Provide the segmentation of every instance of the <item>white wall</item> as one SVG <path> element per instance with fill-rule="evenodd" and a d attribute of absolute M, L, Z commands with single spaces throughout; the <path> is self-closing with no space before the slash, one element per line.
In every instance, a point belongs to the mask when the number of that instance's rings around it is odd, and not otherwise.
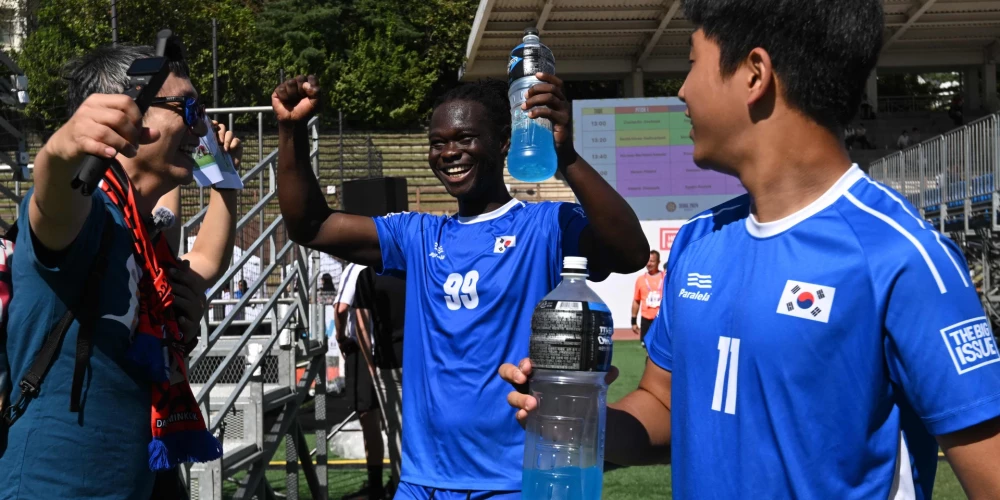
<path fill-rule="evenodd" d="M 613 274 L 601 283 L 589 282 L 589 286 L 597 293 L 608 306 L 612 312 L 615 329 L 630 329 L 630 317 L 635 283 L 637 278 L 647 271 L 643 270 L 629 275 Z M 681 220 L 661 220 L 659 221 L 641 221 L 642 228 L 649 243 L 650 249 L 659 251 L 661 255 L 661 265 L 668 260 L 670 245 L 676 232 L 685 221 Z"/>

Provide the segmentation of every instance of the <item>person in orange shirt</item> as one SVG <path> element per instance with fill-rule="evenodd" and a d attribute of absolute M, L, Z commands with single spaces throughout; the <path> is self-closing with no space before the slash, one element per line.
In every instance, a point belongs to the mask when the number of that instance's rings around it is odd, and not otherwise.
<path fill-rule="evenodd" d="M 646 268 L 646 272 L 637 278 L 632 309 L 631 320 L 633 332 L 639 335 L 644 347 L 644 339 L 650 325 L 656 317 L 660 306 L 664 273 L 659 271 L 660 255 L 658 251 L 652 249 Z M 641 312 L 641 325 L 637 316 Z"/>

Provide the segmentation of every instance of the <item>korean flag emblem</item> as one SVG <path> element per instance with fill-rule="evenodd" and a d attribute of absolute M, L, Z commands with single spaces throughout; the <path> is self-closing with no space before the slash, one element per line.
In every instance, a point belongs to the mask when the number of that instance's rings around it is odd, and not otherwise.
<path fill-rule="evenodd" d="M 509 248 L 514 248 L 516 241 L 516 236 L 500 236 L 502 237 L 497 237 L 495 242 L 494 253 L 499 254 L 505 253 Z"/>
<path fill-rule="evenodd" d="M 836 289 L 832 287 L 796 281 L 788 280 L 785 286 L 777 307 L 777 313 L 781 314 L 824 323 L 828 322 L 834 299 Z"/>

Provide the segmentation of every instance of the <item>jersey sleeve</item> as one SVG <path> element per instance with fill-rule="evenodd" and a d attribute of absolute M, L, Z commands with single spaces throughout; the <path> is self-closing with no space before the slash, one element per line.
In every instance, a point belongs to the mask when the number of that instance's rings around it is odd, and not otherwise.
<path fill-rule="evenodd" d="M 672 269 L 678 268 L 677 263 L 689 243 L 696 238 L 695 226 L 686 224 L 680 228 L 672 244 L 668 258 L 671 263 L 669 270 L 664 270 L 660 288 L 662 297 L 660 306 L 656 317 L 650 326 L 645 338 L 646 346 L 650 360 L 663 369 L 672 372 L 672 339 L 669 326 L 669 315 L 672 307 L 674 294 L 668 292 Z"/>
<path fill-rule="evenodd" d="M 940 236 L 940 241 L 926 241 L 924 255 L 914 255 L 904 260 L 900 269 L 891 275 L 890 285 L 886 287 L 885 342 L 886 361 L 891 379 L 901 388 L 906 398 L 932 434 L 939 435 L 961 430 L 1000 415 L 1000 357 L 990 324 L 982 308 L 973 283 L 964 270 L 969 269 L 960 251 L 950 240 Z"/>
<path fill-rule="evenodd" d="M 420 214 L 407 212 L 390 214 L 374 218 L 379 240 L 382 258 L 382 269 L 377 271 L 381 274 L 389 274 L 404 277 L 406 272 L 406 247 L 414 240 L 414 236 L 419 234 L 419 228 Z"/>
<path fill-rule="evenodd" d="M 105 213 L 105 199 L 101 193 L 95 193 L 91 198 L 91 210 L 75 240 L 63 251 L 51 252 L 42 247 L 30 228 L 29 218 L 27 216 L 32 192 L 22 201 L 21 214 L 18 224 L 19 230 L 15 247 L 14 261 L 24 258 L 28 259 L 45 281 L 57 280 L 70 289 L 82 288 L 86 275 L 99 247 L 106 220 Z"/>
<path fill-rule="evenodd" d="M 656 317 L 650 326 L 645 338 L 646 346 L 649 358 L 654 363 L 665 370 L 672 372 L 672 340 L 670 335 L 668 322 L 665 317 L 667 311 L 662 306 Z"/>
<path fill-rule="evenodd" d="M 642 301 L 642 297 L 641 293 L 640 282 L 638 278 L 635 283 L 634 289 L 633 300 L 636 301 Z"/>
<path fill-rule="evenodd" d="M 579 243 L 581 234 L 590 224 L 582 206 L 571 203 L 558 203 L 556 211 L 556 223 L 560 240 L 556 268 L 561 269 L 563 256 L 581 256 Z M 593 281 L 602 281 L 607 278 L 608 273 L 596 273 L 591 269 L 589 279 Z"/>

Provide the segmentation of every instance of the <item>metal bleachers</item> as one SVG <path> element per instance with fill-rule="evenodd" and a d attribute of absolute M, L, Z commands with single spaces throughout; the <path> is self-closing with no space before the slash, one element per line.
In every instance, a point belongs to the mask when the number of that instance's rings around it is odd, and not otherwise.
<path fill-rule="evenodd" d="M 872 177 L 902 194 L 936 230 L 948 235 L 962 249 L 970 268 L 969 272 L 996 331 L 1000 324 L 1000 216 L 1000 114 L 992 114 L 901 151 L 872 162 L 868 171 Z"/>

